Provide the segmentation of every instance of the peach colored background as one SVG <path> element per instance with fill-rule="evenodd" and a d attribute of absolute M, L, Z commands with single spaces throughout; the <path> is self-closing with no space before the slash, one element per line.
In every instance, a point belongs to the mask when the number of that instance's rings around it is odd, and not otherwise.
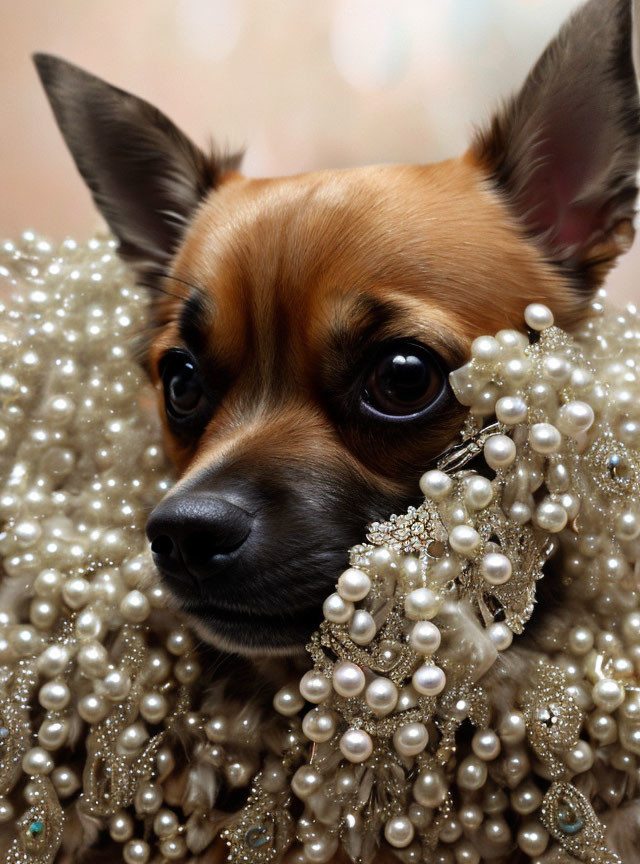
<path fill-rule="evenodd" d="M 247 148 L 245 171 L 255 175 L 281 174 L 316 168 L 386 161 L 431 161 L 462 151 L 474 123 L 482 121 L 499 98 L 520 83 L 527 70 L 576 1 L 572 0 L 125 0 L 3 0 L 0 8 L 2 123 L 0 142 L 0 187 L 2 191 L 1 236 L 13 236 L 28 226 L 59 239 L 67 233 L 83 238 L 98 224 L 94 209 L 58 134 L 28 57 L 34 49 L 55 52 L 156 103 L 201 144 L 212 134 L 219 144 Z M 609 280 L 615 298 L 640 300 L 640 241 Z"/>

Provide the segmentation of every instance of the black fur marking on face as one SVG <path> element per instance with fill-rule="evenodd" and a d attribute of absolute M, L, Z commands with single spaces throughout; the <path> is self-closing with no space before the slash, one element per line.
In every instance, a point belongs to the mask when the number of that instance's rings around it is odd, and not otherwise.
<path fill-rule="evenodd" d="M 180 337 L 195 355 L 201 356 L 206 353 L 208 346 L 208 338 L 210 330 L 210 313 L 209 304 L 201 293 L 192 291 L 183 304 L 178 319 L 178 328 Z"/>

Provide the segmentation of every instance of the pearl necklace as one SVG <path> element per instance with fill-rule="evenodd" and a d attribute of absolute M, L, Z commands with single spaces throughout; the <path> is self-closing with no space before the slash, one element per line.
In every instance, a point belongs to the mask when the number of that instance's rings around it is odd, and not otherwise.
<path fill-rule="evenodd" d="M 370 862 L 381 844 L 403 861 L 471 864 L 561 856 L 605 864 L 620 860 L 605 841 L 615 842 L 625 861 L 624 831 L 605 832 L 603 821 L 636 800 L 636 757 L 640 755 L 640 600 L 635 569 L 640 549 L 639 315 L 606 312 L 599 297 L 588 320 L 574 339 L 555 327 L 549 310 L 534 303 L 525 314 L 531 337 L 508 329 L 473 342 L 471 362 L 450 377 L 454 392 L 470 412 L 458 444 L 420 479 L 425 504 L 371 526 L 323 608 L 325 620 L 309 642 L 309 670 L 277 691 L 272 708 L 260 693 L 244 699 L 221 671 L 206 678 L 206 657 L 156 581 L 143 533 L 145 515 L 173 482 L 162 452 L 149 385 L 131 353 L 130 339 L 145 325 L 145 300 L 117 259 L 111 238 L 95 238 L 84 248 L 69 240 L 58 249 L 27 231 L 19 244 L 4 244 L 0 274 L 10 287 L 0 325 L 2 579 L 0 583 L 0 851 L 7 863 L 53 864 L 61 848 L 74 858 L 105 829 L 127 864 L 194 860 L 224 837 L 231 862 L 324 864 L 342 847 L 354 861 Z"/>

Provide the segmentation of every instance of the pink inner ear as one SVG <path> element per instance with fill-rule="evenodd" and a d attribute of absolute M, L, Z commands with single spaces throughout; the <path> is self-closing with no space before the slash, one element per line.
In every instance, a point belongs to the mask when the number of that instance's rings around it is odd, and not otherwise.
<path fill-rule="evenodd" d="M 575 94 L 576 101 L 563 116 L 558 111 L 547 122 L 544 136 L 538 135 L 540 143 L 532 148 L 528 156 L 531 161 L 531 169 L 518 198 L 518 207 L 526 223 L 535 234 L 544 235 L 547 246 L 560 258 L 570 258 L 586 249 L 594 239 L 608 231 L 615 190 L 609 187 L 613 145 L 606 140 L 606 117 L 599 116 L 597 109 L 588 115 L 586 101 L 580 101 L 580 94 Z"/>

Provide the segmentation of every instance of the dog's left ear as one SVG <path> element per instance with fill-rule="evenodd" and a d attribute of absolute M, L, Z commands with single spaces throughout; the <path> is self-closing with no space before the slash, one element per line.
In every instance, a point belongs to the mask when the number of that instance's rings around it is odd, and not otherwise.
<path fill-rule="evenodd" d="M 505 197 L 527 234 L 538 244 L 547 259 L 563 267 L 582 291 L 591 291 L 598 285 L 619 254 L 628 248 L 633 238 L 633 218 L 637 191 L 636 178 L 640 148 L 640 107 L 634 60 L 638 53 L 637 14 L 640 10 L 640 0 L 590 0 L 571 17 L 534 67 L 521 90 L 493 120 L 490 128 L 478 134 L 470 150 Z"/>

